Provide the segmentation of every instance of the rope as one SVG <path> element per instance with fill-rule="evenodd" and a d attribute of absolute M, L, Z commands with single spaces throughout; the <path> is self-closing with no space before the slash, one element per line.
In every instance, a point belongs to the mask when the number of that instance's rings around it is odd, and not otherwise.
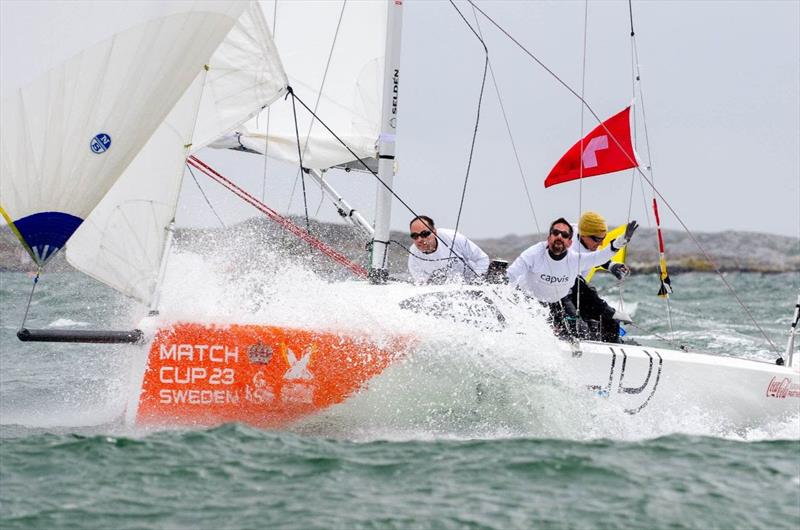
<path fill-rule="evenodd" d="M 655 194 L 673 215 L 692 240 L 716 273 L 734 297 L 737 302 L 773 349 L 776 353 L 780 351 L 755 319 L 751 312 L 745 305 L 721 272 L 719 268 L 682 219 L 671 205 L 656 187 L 654 183 L 627 153 L 622 147 L 619 141 L 605 126 L 603 122 L 588 102 L 532 53 L 480 8 L 474 5 L 474 0 L 466 0 L 471 4 L 488 20 L 514 43 L 527 55 L 538 64 L 566 89 L 582 102 L 584 106 L 604 129 L 612 140 L 628 158 L 631 163 L 637 165 L 635 169 L 644 181 L 648 184 Z"/>
<path fill-rule="evenodd" d="M 347 257 L 328 246 L 305 230 L 299 227 L 267 206 L 199 159 L 194 156 L 187 158 L 187 163 L 198 169 L 211 178 L 215 180 L 239 197 L 256 208 L 282 227 L 297 237 L 306 242 L 330 258 L 335 262 L 347 268 L 356 275 L 363 278 L 368 276 L 367 270 L 363 267 L 350 261 Z"/>
<path fill-rule="evenodd" d="M 419 256 L 414 255 L 404 244 L 396 240 L 391 240 L 387 243 L 394 243 L 409 255 L 413 255 L 417 259 L 421 261 L 431 262 L 446 261 L 450 261 L 458 259 L 458 256 L 454 257 L 438 258 L 426 258 Z"/>
<path fill-rule="evenodd" d="M 454 235 L 454 242 L 457 234 L 464 203 L 473 157 L 476 139 L 479 125 L 482 100 L 485 88 L 489 62 L 488 49 L 485 43 L 479 34 L 470 24 L 455 4 L 453 0 L 450 0 L 450 3 L 470 30 L 471 30 L 483 47 L 485 56 L 483 73 L 476 114 L 476 118 L 473 133 L 467 167 L 454 231 L 456 235 Z M 450 251 L 451 256 L 455 253 L 451 246 Z"/>
<path fill-rule="evenodd" d="M 644 333 L 652 335 L 661 340 L 684 352 L 688 352 L 688 348 L 684 345 L 679 343 L 673 339 L 669 339 L 643 327 L 631 321 L 629 324 Z"/>
<path fill-rule="evenodd" d="M 633 37 L 635 36 L 634 25 L 633 21 L 632 8 L 632 1 L 630 0 L 628 2 L 629 7 L 630 25 L 630 36 Z"/>
<path fill-rule="evenodd" d="M 519 173 L 536 229 L 539 234 L 541 231 L 535 211 L 530 191 L 528 187 L 524 172 L 511 130 L 510 125 L 503 101 L 491 62 L 489 60 L 489 71 L 498 100 L 508 135 Z M 473 15 L 475 19 L 475 25 L 482 39 L 484 38 L 476 12 L 473 5 Z"/>
<path fill-rule="evenodd" d="M 42 270 L 41 266 L 37 266 L 37 270 L 36 274 L 34 278 L 32 287 L 25 310 L 23 318 L 19 328 L 20 332 L 24 328 L 27 318 L 35 289 L 38 283 L 39 278 Z"/>

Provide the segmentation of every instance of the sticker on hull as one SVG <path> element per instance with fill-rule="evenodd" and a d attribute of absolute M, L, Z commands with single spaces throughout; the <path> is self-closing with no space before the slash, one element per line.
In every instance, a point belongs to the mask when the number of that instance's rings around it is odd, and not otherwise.
<path fill-rule="evenodd" d="M 170 328 L 159 330 L 152 344 L 142 388 L 136 420 L 138 424 L 185 425 L 213 425 L 229 422 L 242 422 L 261 427 L 279 427 L 343 401 L 364 387 L 370 379 L 383 371 L 405 349 L 405 341 L 397 339 L 381 349 L 368 341 L 329 333 L 315 333 L 307 330 L 251 325 L 220 327 L 191 324 L 178 324 Z"/>
<path fill-rule="evenodd" d="M 792 378 L 786 377 L 781 378 L 776 376 L 770 380 L 766 390 L 766 397 L 771 398 L 783 399 L 790 398 L 800 398 L 800 382 L 793 382 Z"/>
<path fill-rule="evenodd" d="M 639 381 L 632 380 L 628 363 L 628 356 L 623 348 L 619 348 L 622 359 L 618 368 L 617 365 L 617 353 L 614 347 L 609 347 L 611 353 L 608 380 L 603 384 L 587 385 L 588 389 L 601 397 L 610 397 L 616 380 L 616 393 L 642 398 L 634 402 L 634 406 L 624 409 L 627 414 L 637 414 L 646 407 L 655 394 L 661 377 L 663 365 L 663 359 L 657 351 L 653 351 L 655 358 L 648 350 L 643 350 L 648 359 L 648 367 L 643 379 Z M 628 370 L 626 380 L 626 368 Z"/>

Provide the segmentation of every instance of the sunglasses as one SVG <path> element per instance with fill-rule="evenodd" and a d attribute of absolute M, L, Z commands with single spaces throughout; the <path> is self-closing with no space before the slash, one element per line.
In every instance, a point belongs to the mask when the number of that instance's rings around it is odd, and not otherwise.
<path fill-rule="evenodd" d="M 429 230 L 424 230 L 420 232 L 411 232 L 410 236 L 412 240 L 416 240 L 419 238 L 426 238 L 428 237 L 433 233 Z"/>
<path fill-rule="evenodd" d="M 602 236 L 586 236 L 594 242 L 597 243 L 602 243 L 605 238 L 605 236 L 601 237 Z"/>
<path fill-rule="evenodd" d="M 555 236 L 560 236 L 563 238 L 568 240 L 572 238 L 572 234 L 566 231 L 562 231 L 554 228 L 550 230 L 550 235 Z"/>

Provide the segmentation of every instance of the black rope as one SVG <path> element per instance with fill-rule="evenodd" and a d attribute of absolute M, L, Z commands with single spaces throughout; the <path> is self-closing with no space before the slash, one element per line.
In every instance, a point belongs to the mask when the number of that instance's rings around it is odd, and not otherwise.
<path fill-rule="evenodd" d="M 404 244 L 396 240 L 391 240 L 387 243 L 393 243 L 400 247 L 405 252 L 409 255 L 413 256 L 421 261 L 431 262 L 444 261 L 449 261 L 459 259 L 459 255 L 453 254 L 457 257 L 436 258 L 434 259 L 430 258 L 426 258 L 419 256 L 414 255 Z"/>
<path fill-rule="evenodd" d="M 293 117 L 296 135 L 298 155 L 300 170 L 300 174 L 302 186 L 305 217 L 306 224 L 308 233 L 311 234 L 306 191 L 305 180 L 305 170 L 303 166 L 302 155 L 302 151 L 300 145 L 300 140 L 297 119 L 295 101 L 295 95 L 291 86 L 287 86 L 287 96 L 292 95 L 292 103 Z"/>
<path fill-rule="evenodd" d="M 211 210 L 222 226 L 223 228 L 227 228 L 227 227 L 213 206 L 199 182 L 193 172 L 192 168 L 189 164 L 185 164 L 190 173 L 193 179 L 201 194 Z"/>
<path fill-rule="evenodd" d="M 33 295 L 39 279 L 42 270 L 41 266 L 38 266 L 36 274 L 33 280 L 33 284 L 25 310 L 23 318 L 19 328 L 20 332 L 24 328 L 27 318 L 31 304 Z"/>
<path fill-rule="evenodd" d="M 630 32 L 630 36 L 633 37 L 635 36 L 633 20 L 632 9 L 632 0 L 629 0 L 628 3 L 629 7 L 630 25 L 631 30 Z"/>
<path fill-rule="evenodd" d="M 293 93 L 293 97 L 353 156 L 355 161 L 356 160 L 404 207 L 415 217 L 419 217 L 419 214 L 404 200 L 373 170 L 368 166 L 366 162 L 355 153 L 334 131 L 307 106 L 299 96 Z M 464 266 L 477 276 L 479 276 L 466 261 L 463 257 L 456 254 L 454 255 L 463 262 Z M 435 238 L 446 247 L 452 250 L 452 246 L 447 244 L 438 234 L 434 233 Z"/>
<path fill-rule="evenodd" d="M 483 95 L 484 93 L 489 62 L 488 49 L 484 41 L 478 33 L 467 20 L 452 0 L 449 1 L 456 11 L 481 44 L 484 50 L 485 58 L 484 67 L 478 103 L 477 107 L 475 124 L 471 144 L 467 167 L 454 231 L 457 235 L 464 203 L 473 156 L 480 118 L 480 113 Z M 455 252 L 451 246 L 451 255 Z"/>

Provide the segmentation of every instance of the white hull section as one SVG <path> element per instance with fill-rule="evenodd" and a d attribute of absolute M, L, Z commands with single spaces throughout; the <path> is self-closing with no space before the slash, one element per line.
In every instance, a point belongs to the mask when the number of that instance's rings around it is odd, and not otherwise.
<path fill-rule="evenodd" d="M 561 343 L 564 354 L 571 356 L 576 378 L 598 397 L 618 403 L 625 413 L 657 418 L 660 414 L 672 416 L 679 412 L 706 414 L 722 425 L 739 428 L 756 426 L 768 421 L 778 421 L 800 413 L 800 371 L 770 363 L 649 347 L 586 342 L 581 344 L 581 353 L 574 353 L 567 343 Z"/>

